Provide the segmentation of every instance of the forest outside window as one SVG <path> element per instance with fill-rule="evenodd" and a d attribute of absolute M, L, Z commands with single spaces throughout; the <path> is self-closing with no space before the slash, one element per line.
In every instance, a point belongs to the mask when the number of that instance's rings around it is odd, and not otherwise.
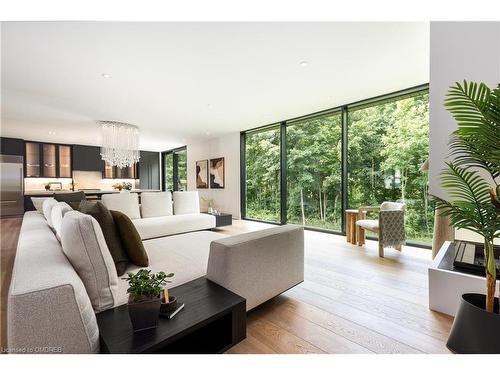
<path fill-rule="evenodd" d="M 162 168 L 163 172 L 162 187 L 163 191 L 187 191 L 187 151 L 186 146 L 178 149 L 162 152 Z"/>
<path fill-rule="evenodd" d="M 411 243 L 429 245 L 432 239 L 434 208 L 428 198 L 426 173 L 421 171 L 422 164 L 427 160 L 429 148 L 429 98 L 427 85 L 412 89 L 321 113 L 242 133 L 242 176 L 244 185 L 242 191 L 242 218 L 281 223 L 293 223 L 326 231 L 343 232 L 344 209 L 378 205 L 385 201 L 401 201 L 407 204 L 406 225 L 407 238 Z"/>

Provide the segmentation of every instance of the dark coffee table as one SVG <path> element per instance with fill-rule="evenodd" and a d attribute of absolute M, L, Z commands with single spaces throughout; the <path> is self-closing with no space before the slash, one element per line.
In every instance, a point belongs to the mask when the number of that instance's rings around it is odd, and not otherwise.
<path fill-rule="evenodd" d="M 205 212 L 207 214 L 214 216 L 216 219 L 216 227 L 219 227 L 232 225 L 232 216 L 231 214 L 221 213 L 217 213 L 217 214 Z"/>
<path fill-rule="evenodd" d="M 100 333 L 101 353 L 177 353 L 206 354 L 223 353 L 246 337 L 246 299 L 202 277 L 169 290 L 170 294 L 178 298 L 179 303 L 184 303 L 185 307 L 171 321 L 160 316 L 157 328 L 134 333 L 131 325 L 126 304 L 96 315 Z"/>

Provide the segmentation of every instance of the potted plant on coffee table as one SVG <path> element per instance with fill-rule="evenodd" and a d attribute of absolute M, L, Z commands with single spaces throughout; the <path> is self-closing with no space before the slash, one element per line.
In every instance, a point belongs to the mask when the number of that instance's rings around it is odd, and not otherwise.
<path fill-rule="evenodd" d="M 469 293 L 463 295 L 447 344 L 450 350 L 460 353 L 500 353 L 500 317 L 498 309 L 498 300 L 495 296 L 497 268 L 493 245 L 493 240 L 500 237 L 500 186 L 497 181 L 500 176 L 500 88 L 491 90 L 484 83 L 465 82 L 456 84 L 450 88 L 445 105 L 458 123 L 458 129 L 452 133 L 450 143 L 451 161 L 447 163 L 447 168 L 442 172 L 441 185 L 448 194 L 448 200 L 435 197 L 438 208 L 443 208 L 443 215 L 447 215 L 454 227 L 469 230 L 481 235 L 484 240 L 484 250 L 486 285 L 486 295 Z"/>
<path fill-rule="evenodd" d="M 127 292 L 129 293 L 128 306 L 129 315 L 131 320 L 134 331 L 138 331 L 156 327 L 157 325 L 161 302 L 161 291 L 170 281 L 166 279 L 173 277 L 173 273 L 166 274 L 165 272 L 159 272 L 155 274 L 150 270 L 142 269 L 135 273 L 127 273 L 128 278 L 123 278 L 128 281 L 129 285 Z"/>

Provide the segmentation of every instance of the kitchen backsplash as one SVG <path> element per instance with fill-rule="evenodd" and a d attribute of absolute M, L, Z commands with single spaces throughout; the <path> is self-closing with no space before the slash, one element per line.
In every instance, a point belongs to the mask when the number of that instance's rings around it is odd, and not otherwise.
<path fill-rule="evenodd" d="M 62 190 L 71 190 L 72 184 L 72 178 L 24 178 L 24 191 L 41 191 L 45 190 L 45 185 L 52 182 L 61 183 Z"/>
<path fill-rule="evenodd" d="M 73 179 L 69 178 L 25 178 L 24 183 L 25 191 L 41 191 L 45 190 L 45 184 L 52 182 L 60 182 L 62 186 L 62 190 L 72 190 L 72 184 L 75 190 L 85 189 L 108 190 L 113 190 L 112 185 L 118 182 L 130 182 L 134 188 L 138 188 L 138 180 L 130 179 L 102 179 L 102 172 L 73 171 Z"/>
<path fill-rule="evenodd" d="M 73 171 L 73 182 L 75 186 L 75 190 L 82 189 L 92 189 L 109 190 L 113 190 L 112 185 L 118 182 L 130 182 L 135 189 L 136 187 L 136 180 L 132 179 L 103 179 L 101 172 L 74 171 Z"/>

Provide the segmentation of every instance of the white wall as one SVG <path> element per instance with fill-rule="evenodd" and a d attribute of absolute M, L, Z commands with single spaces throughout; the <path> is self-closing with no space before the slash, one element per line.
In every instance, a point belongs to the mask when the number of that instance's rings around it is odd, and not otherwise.
<path fill-rule="evenodd" d="M 448 88 L 457 81 L 469 80 L 487 83 L 488 87 L 495 88 L 500 82 L 500 22 L 431 22 L 430 31 L 430 162 L 429 179 L 430 193 L 434 195 L 447 198 L 440 186 L 439 173 L 444 167 L 444 162 L 447 158 L 449 135 L 456 129 L 456 123 L 443 104 Z"/>
<path fill-rule="evenodd" d="M 233 214 L 233 218 L 239 219 L 241 217 L 240 208 L 240 132 L 234 132 L 224 136 L 197 143 L 187 145 L 187 166 L 188 170 L 187 177 L 188 190 L 198 190 L 200 197 L 204 197 L 214 199 L 214 207 L 221 212 Z M 225 189 L 196 189 L 196 161 L 209 159 L 223 157 L 225 158 Z M 207 209 L 207 204 L 201 199 L 202 210 Z"/>

